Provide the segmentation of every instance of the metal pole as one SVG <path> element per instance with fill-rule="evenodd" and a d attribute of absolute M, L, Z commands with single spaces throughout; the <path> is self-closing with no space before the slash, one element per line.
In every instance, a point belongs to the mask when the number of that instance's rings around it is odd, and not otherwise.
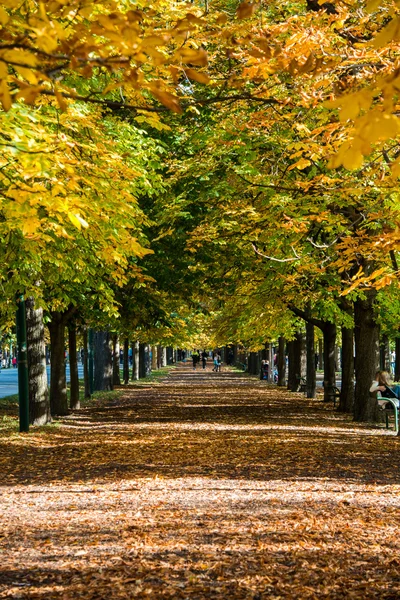
<path fill-rule="evenodd" d="M 89 382 L 89 390 L 91 396 L 93 394 L 94 384 L 94 363 L 93 340 L 93 329 L 89 329 L 88 334 L 88 360 Z"/>
<path fill-rule="evenodd" d="M 29 432 L 29 396 L 28 373 L 27 348 L 26 317 L 26 310 L 24 297 L 21 293 L 17 298 L 16 326 L 17 334 L 18 364 L 18 383 L 19 405 L 19 428 L 20 432 Z"/>

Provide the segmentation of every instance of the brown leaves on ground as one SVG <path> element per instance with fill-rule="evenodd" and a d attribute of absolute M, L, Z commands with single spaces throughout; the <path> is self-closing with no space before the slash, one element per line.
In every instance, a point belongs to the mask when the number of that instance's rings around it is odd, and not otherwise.
<path fill-rule="evenodd" d="M 390 600 L 400 597 L 400 561 L 398 532 L 400 503 L 399 439 L 389 430 L 353 424 L 350 419 L 332 412 L 331 406 L 234 373 L 193 372 L 186 367 L 177 369 L 162 384 L 128 390 L 120 400 L 111 400 L 100 407 L 81 410 L 62 420 L 60 426 L 37 430 L 28 435 L 3 435 L 0 439 L 1 516 L 0 547 L 3 551 L 0 569 L 0 598 L 86 598 L 174 598 L 302 599 L 377 598 Z"/>

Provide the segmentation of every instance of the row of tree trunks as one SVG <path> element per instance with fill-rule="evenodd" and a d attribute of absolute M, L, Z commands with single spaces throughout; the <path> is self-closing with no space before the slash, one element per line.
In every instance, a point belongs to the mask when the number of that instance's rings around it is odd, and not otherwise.
<path fill-rule="evenodd" d="M 34 298 L 29 296 L 26 301 L 28 356 L 30 425 L 43 425 L 50 422 L 52 416 L 60 416 L 68 414 L 69 409 L 75 410 L 80 408 L 76 325 L 71 319 L 74 311 L 73 307 L 63 312 L 57 311 L 51 312 L 51 320 L 48 326 L 50 337 L 50 352 L 51 374 L 49 391 L 46 364 L 46 352 L 43 309 L 35 306 Z M 111 334 L 103 331 L 94 333 L 94 351 L 95 357 L 94 390 L 112 390 L 113 386 L 120 384 L 120 348 L 117 334 L 112 336 L 112 351 L 110 346 Z M 132 376 L 134 380 L 146 376 L 145 345 L 137 342 L 133 344 L 133 363 Z M 87 329 L 83 333 L 83 361 L 85 398 L 90 397 L 88 358 L 89 354 Z M 153 346 L 151 368 L 155 369 L 159 365 L 166 364 L 166 348 Z M 65 328 L 68 323 L 69 364 L 70 368 L 70 402 L 68 408 L 66 375 L 65 346 Z M 124 340 L 124 382 L 129 383 L 129 341 Z"/>
<path fill-rule="evenodd" d="M 43 425 L 51 421 L 50 407 L 46 365 L 46 355 L 43 316 L 43 309 L 35 307 L 34 297 L 27 297 L 26 302 L 27 338 L 29 385 L 29 412 L 30 424 L 35 425 Z"/>

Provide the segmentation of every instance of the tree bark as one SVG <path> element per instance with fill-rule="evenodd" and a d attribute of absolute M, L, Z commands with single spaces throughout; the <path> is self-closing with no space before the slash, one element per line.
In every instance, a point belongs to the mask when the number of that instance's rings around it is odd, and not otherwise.
<path fill-rule="evenodd" d="M 295 388 L 290 391 L 297 391 L 299 388 L 300 382 L 302 375 L 302 352 L 304 341 L 304 336 L 302 332 L 298 330 L 295 337 L 294 344 L 294 359 L 295 381 Z"/>
<path fill-rule="evenodd" d="M 314 325 L 307 322 L 306 325 L 306 382 L 307 398 L 316 398 L 316 380 L 315 357 L 314 327 Z"/>
<path fill-rule="evenodd" d="M 139 342 L 133 342 L 132 345 L 132 380 L 135 381 L 139 380 Z"/>
<path fill-rule="evenodd" d="M 386 371 L 391 372 L 391 368 L 389 339 L 387 334 L 383 334 L 380 346 L 380 369 Z"/>
<path fill-rule="evenodd" d="M 323 370 L 324 366 L 324 360 L 323 345 L 323 341 L 324 340 L 320 339 L 318 341 L 318 365 L 320 370 Z"/>
<path fill-rule="evenodd" d="M 285 380 L 286 371 L 285 348 L 285 338 L 282 336 L 280 336 L 278 342 L 278 358 L 277 362 L 278 372 L 278 386 L 281 387 L 285 386 L 286 381 Z"/>
<path fill-rule="evenodd" d="M 113 389 L 112 380 L 112 354 L 110 346 L 110 334 L 106 331 L 102 331 L 100 332 L 94 332 L 93 340 L 94 350 L 94 390 L 99 391 L 109 391 Z"/>
<path fill-rule="evenodd" d="M 152 347 L 151 345 L 151 370 L 153 371 L 157 370 L 157 347 L 153 345 Z M 179 360 L 181 360 L 181 352 L 180 350 L 179 356 Z"/>
<path fill-rule="evenodd" d="M 371 397 L 369 389 L 374 378 L 379 362 L 379 327 L 376 321 L 374 311 L 374 303 L 376 295 L 376 291 L 372 289 L 365 291 L 365 299 L 359 299 L 355 302 L 354 309 L 355 333 L 355 375 L 356 381 L 355 390 L 354 413 L 354 420 L 360 422 L 372 422 L 377 420 L 377 404 L 376 399 Z"/>
<path fill-rule="evenodd" d="M 342 328 L 342 368 L 341 373 L 342 377 L 340 397 L 338 410 L 342 412 L 351 413 L 353 412 L 354 400 L 354 328 Z"/>
<path fill-rule="evenodd" d="M 112 380 L 113 386 L 121 384 L 120 377 L 120 347 L 117 333 L 112 336 L 112 351 L 113 373 Z"/>
<path fill-rule="evenodd" d="M 46 368 L 46 352 L 44 332 L 43 313 L 43 309 L 39 308 L 35 308 L 34 298 L 29 296 L 26 300 L 27 351 L 28 363 L 29 391 L 29 422 L 33 425 L 45 425 L 51 421 L 50 402 L 49 397 L 47 373 Z"/>
<path fill-rule="evenodd" d="M 89 360 L 88 337 L 88 332 L 86 327 L 83 332 L 83 344 L 84 348 L 83 357 L 83 361 L 84 383 L 84 395 L 85 399 L 91 398 L 90 390 L 89 373 L 88 358 Z"/>
<path fill-rule="evenodd" d="M 143 343 L 139 343 L 139 349 L 138 356 L 139 364 L 138 368 L 139 374 L 139 378 L 141 379 L 146 377 L 146 345 Z"/>
<path fill-rule="evenodd" d="M 77 353 L 76 328 L 75 323 L 70 323 L 68 326 L 69 350 L 70 379 L 70 409 L 80 409 L 79 388 L 79 378 L 78 374 Z"/>
<path fill-rule="evenodd" d="M 336 384 L 335 361 L 336 326 L 336 325 L 330 322 L 324 322 L 322 327 L 324 342 L 324 402 L 334 401 L 334 388 Z"/>
<path fill-rule="evenodd" d="M 287 346 L 288 350 L 288 382 L 287 386 L 289 391 L 297 391 L 298 386 L 296 377 L 295 364 L 295 340 L 293 340 L 288 342 Z"/>
<path fill-rule="evenodd" d="M 66 383 L 65 360 L 65 326 L 66 318 L 65 313 L 55 311 L 51 313 L 51 321 L 48 325 L 50 334 L 51 352 L 50 402 L 51 414 L 60 416 L 68 414 L 67 387 Z"/>
<path fill-rule="evenodd" d="M 128 384 L 129 382 L 129 342 L 128 338 L 124 338 L 123 357 L 123 376 L 124 384 Z"/>
<path fill-rule="evenodd" d="M 400 381 L 400 337 L 396 337 L 395 340 L 395 371 L 394 376 L 396 382 Z"/>

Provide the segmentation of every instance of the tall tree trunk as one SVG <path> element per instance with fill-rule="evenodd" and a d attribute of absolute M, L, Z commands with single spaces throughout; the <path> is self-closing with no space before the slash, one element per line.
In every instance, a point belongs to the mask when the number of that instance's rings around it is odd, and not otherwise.
<path fill-rule="evenodd" d="M 69 349 L 70 380 L 70 409 L 80 409 L 79 388 L 79 378 L 78 374 L 77 353 L 76 326 L 74 323 L 69 323 L 68 327 Z"/>
<path fill-rule="evenodd" d="M 108 391 L 113 389 L 112 382 L 112 354 L 110 346 L 110 335 L 108 331 L 102 331 L 100 332 L 94 332 L 94 390 L 99 391 Z"/>
<path fill-rule="evenodd" d="M 307 398 L 316 398 L 316 380 L 315 357 L 314 327 L 314 325 L 308 322 L 306 324 L 306 382 Z"/>
<path fill-rule="evenodd" d="M 395 338 L 395 369 L 394 376 L 396 382 L 400 381 L 400 336 Z"/>
<path fill-rule="evenodd" d="M 380 346 L 380 366 L 381 370 L 388 371 L 390 374 L 391 370 L 390 349 L 389 343 L 389 339 L 387 334 L 383 334 Z"/>
<path fill-rule="evenodd" d="M 372 422 L 377 420 L 377 404 L 376 399 L 370 396 L 369 389 L 374 378 L 379 362 L 379 327 L 376 321 L 374 311 L 374 303 L 376 295 L 376 290 L 365 290 L 365 300 L 359 299 L 355 302 L 354 309 L 355 333 L 355 375 L 356 381 L 355 390 L 354 413 L 354 420 L 361 422 Z"/>
<path fill-rule="evenodd" d="M 288 382 L 287 386 L 289 391 L 297 391 L 298 386 L 296 377 L 295 364 L 295 340 L 292 340 L 287 343 L 288 353 Z"/>
<path fill-rule="evenodd" d="M 151 348 L 151 370 L 153 371 L 157 370 L 157 347 L 154 345 L 152 345 Z M 181 360 L 182 351 L 180 351 L 179 354 L 179 360 Z"/>
<path fill-rule="evenodd" d="M 129 342 L 128 338 L 124 338 L 123 355 L 123 376 L 124 384 L 128 384 L 129 382 Z"/>
<path fill-rule="evenodd" d="M 48 325 L 50 334 L 51 352 L 51 366 L 50 389 L 50 402 L 51 414 L 60 416 L 68 414 L 67 387 L 66 383 L 65 360 L 65 313 L 61 313 L 57 311 L 51 312 L 51 321 Z"/>
<path fill-rule="evenodd" d="M 322 330 L 323 331 L 324 347 L 324 401 L 327 402 L 334 401 L 334 388 L 336 384 L 335 361 L 336 326 L 336 325 L 330 322 L 324 322 Z"/>
<path fill-rule="evenodd" d="M 353 412 L 354 400 L 354 328 L 342 328 L 342 368 L 341 372 L 342 378 L 339 406 L 338 410 L 342 412 L 351 413 Z"/>
<path fill-rule="evenodd" d="M 142 343 L 139 343 L 139 354 L 138 352 L 139 366 L 138 368 L 139 372 L 139 378 L 141 379 L 146 377 L 146 344 Z"/>
<path fill-rule="evenodd" d="M 318 365 L 320 370 L 323 370 L 324 368 L 324 356 L 323 345 L 323 341 L 324 340 L 320 339 L 318 341 Z"/>
<path fill-rule="evenodd" d="M 113 370 L 113 374 L 112 378 L 113 386 L 121 384 L 120 377 L 120 347 L 117 333 L 112 336 L 112 354 Z"/>
<path fill-rule="evenodd" d="M 285 354 L 285 338 L 282 336 L 280 336 L 278 342 L 278 358 L 277 362 L 278 372 L 278 386 L 282 387 L 285 386 L 286 365 Z"/>
<path fill-rule="evenodd" d="M 304 336 L 302 332 L 298 329 L 294 342 L 294 361 L 295 379 L 296 385 L 295 383 L 295 388 L 290 391 L 297 391 L 299 387 L 302 375 L 301 370 L 302 364 L 302 360 L 303 340 Z"/>
<path fill-rule="evenodd" d="M 44 425 L 51 421 L 51 417 L 46 364 L 46 352 L 44 332 L 43 313 L 43 308 L 35 308 L 34 297 L 27 297 L 26 302 L 27 350 L 28 366 L 29 388 L 29 420 L 31 425 Z"/>
<path fill-rule="evenodd" d="M 139 342 L 133 342 L 132 345 L 132 380 L 135 381 L 139 380 Z"/>
<path fill-rule="evenodd" d="M 91 397 L 90 389 L 89 374 L 89 368 L 88 361 L 89 357 L 88 338 L 88 332 L 86 326 L 83 332 L 83 344 L 84 348 L 83 357 L 83 361 L 84 383 L 84 396 L 86 400 Z"/>

